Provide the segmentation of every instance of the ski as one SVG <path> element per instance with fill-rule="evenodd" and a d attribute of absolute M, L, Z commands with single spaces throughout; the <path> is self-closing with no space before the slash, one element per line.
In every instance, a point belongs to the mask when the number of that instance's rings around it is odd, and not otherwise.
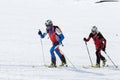
<path fill-rule="evenodd" d="M 67 64 L 63 66 L 55 66 L 57 67 L 53 66 L 52 67 L 49 65 L 45 65 L 47 64 L 43 65 L 44 67 L 51 68 L 58 68 L 62 67 L 60 68 L 64 67 L 68 67 L 68 65 Z"/>
<path fill-rule="evenodd" d="M 91 65 L 93 66 L 89 65 L 87 66 L 83 65 L 82 68 L 87 69 L 98 68 L 102 68 L 109 67 L 109 65 L 98 67 Z"/>
<path fill-rule="evenodd" d="M 82 65 L 82 68 L 87 69 L 93 68 L 89 65 L 89 66 Z"/>

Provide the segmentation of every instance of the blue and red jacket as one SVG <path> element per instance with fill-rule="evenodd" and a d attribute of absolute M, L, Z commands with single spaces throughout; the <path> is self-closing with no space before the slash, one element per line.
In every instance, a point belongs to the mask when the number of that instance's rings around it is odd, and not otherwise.
<path fill-rule="evenodd" d="M 47 33 L 43 33 L 41 36 L 41 38 L 44 38 L 48 33 L 50 40 L 52 41 L 52 45 L 53 44 L 58 41 L 59 43 L 63 43 L 62 42 L 64 38 L 64 36 L 62 32 L 58 26 L 51 26 L 45 30 L 47 30 Z"/>

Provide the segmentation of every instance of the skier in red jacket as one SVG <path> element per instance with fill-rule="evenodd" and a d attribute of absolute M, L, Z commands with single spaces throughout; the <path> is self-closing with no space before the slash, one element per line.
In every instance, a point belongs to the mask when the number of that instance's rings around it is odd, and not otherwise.
<path fill-rule="evenodd" d="M 98 31 L 96 26 L 93 26 L 91 30 L 91 32 L 88 38 L 84 38 L 84 41 L 88 42 L 91 38 L 93 39 L 96 49 L 96 59 L 97 57 L 96 62 L 96 67 L 100 67 L 100 60 L 104 61 L 103 62 L 103 66 L 105 66 L 106 62 L 105 56 L 104 58 L 101 54 L 101 50 L 105 51 L 106 47 L 106 40 L 101 33 L 101 32 Z"/>

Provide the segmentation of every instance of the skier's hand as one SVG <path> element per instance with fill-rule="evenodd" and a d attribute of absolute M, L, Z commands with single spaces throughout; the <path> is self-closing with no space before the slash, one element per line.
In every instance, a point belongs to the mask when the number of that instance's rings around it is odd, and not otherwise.
<path fill-rule="evenodd" d="M 85 41 L 87 41 L 87 39 L 85 38 L 82 39 Z"/>
<path fill-rule="evenodd" d="M 54 46 L 60 45 L 59 44 L 58 40 L 57 42 L 54 43 Z"/>
<path fill-rule="evenodd" d="M 106 45 L 103 45 L 103 49 L 102 49 L 105 53 L 106 47 Z"/>
<path fill-rule="evenodd" d="M 40 29 L 38 32 L 38 35 L 42 35 L 42 33 Z"/>

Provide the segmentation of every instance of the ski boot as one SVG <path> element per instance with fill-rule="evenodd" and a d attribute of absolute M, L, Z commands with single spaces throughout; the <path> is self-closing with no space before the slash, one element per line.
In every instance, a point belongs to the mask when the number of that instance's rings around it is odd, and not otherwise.
<path fill-rule="evenodd" d="M 66 63 L 66 60 L 63 54 L 60 58 L 62 62 L 59 66 L 64 66 L 68 67 Z"/>
<path fill-rule="evenodd" d="M 103 60 L 103 67 L 107 66 L 106 65 L 107 60 Z"/>
<path fill-rule="evenodd" d="M 52 68 L 53 68 L 56 67 L 54 68 L 58 67 L 54 64 L 52 63 L 47 67 Z"/>
<path fill-rule="evenodd" d="M 100 64 L 97 63 L 95 66 L 92 67 L 96 68 L 100 68 Z"/>
<path fill-rule="evenodd" d="M 57 67 L 56 64 L 56 58 L 51 58 L 51 62 L 53 62 L 47 67 L 52 68 Z"/>
<path fill-rule="evenodd" d="M 66 63 L 62 62 L 59 66 L 63 67 L 62 66 L 68 67 L 68 65 Z"/>

